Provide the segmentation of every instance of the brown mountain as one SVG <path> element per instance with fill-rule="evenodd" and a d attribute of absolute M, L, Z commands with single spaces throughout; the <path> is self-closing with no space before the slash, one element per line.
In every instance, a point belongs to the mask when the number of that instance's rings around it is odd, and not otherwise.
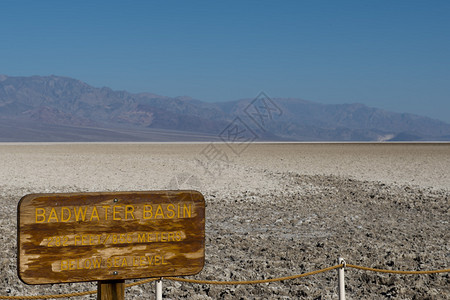
<path fill-rule="evenodd" d="M 235 139 L 235 141 L 264 140 L 309 140 L 313 141 L 336 140 L 346 141 L 401 140 L 450 140 L 450 125 L 440 121 L 415 115 L 394 113 L 358 104 L 328 105 L 311 102 L 299 99 L 271 99 L 262 93 L 258 98 L 220 103 L 208 103 L 186 97 L 173 98 L 147 93 L 134 94 L 123 91 L 114 91 L 106 87 L 96 88 L 78 80 L 56 76 L 11 77 L 0 74 L 0 141 L 195 141 Z"/>

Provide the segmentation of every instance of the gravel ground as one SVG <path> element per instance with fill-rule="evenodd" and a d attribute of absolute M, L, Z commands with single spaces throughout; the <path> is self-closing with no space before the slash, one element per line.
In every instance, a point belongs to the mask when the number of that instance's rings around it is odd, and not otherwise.
<path fill-rule="evenodd" d="M 3 208 L 0 212 L 0 281 L 0 295 L 34 295 L 82 291 L 96 289 L 96 283 L 83 283 L 28 286 L 19 281 L 16 269 L 16 210 L 19 199 L 27 193 L 46 192 L 70 192 L 193 188 L 203 192 L 206 200 L 206 263 L 202 273 L 189 278 L 213 280 L 245 280 L 270 278 L 303 273 L 334 265 L 340 255 L 349 263 L 378 268 L 405 270 L 424 270 L 450 268 L 450 218 L 449 207 L 450 185 L 450 144 L 251 144 L 249 148 L 212 144 L 0 144 L 1 165 L 0 172 L 0 199 Z M 164 299 L 337 299 L 337 271 L 331 271 L 306 278 L 268 284 L 237 286 L 198 285 L 164 281 Z M 346 269 L 346 290 L 348 299 L 450 299 L 450 274 L 418 275 L 391 275 Z M 126 299 L 153 298 L 154 284 L 146 284 L 127 289 Z M 86 295 L 83 299 L 96 299 Z"/>

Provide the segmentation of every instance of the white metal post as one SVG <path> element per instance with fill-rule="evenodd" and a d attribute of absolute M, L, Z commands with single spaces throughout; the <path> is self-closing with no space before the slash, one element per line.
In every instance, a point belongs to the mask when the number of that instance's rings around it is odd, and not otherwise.
<path fill-rule="evenodd" d="M 338 262 L 338 264 L 344 264 L 344 266 L 338 269 L 338 278 L 339 296 L 339 300 L 345 300 L 345 286 L 344 275 L 345 261 L 343 258 L 339 257 Z"/>
<path fill-rule="evenodd" d="M 156 300 L 162 300 L 162 280 L 160 279 L 156 281 Z"/>

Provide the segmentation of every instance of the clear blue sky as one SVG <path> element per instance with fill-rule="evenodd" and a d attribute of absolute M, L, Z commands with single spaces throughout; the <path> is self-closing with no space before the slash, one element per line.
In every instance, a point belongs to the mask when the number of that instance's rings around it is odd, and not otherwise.
<path fill-rule="evenodd" d="M 52 74 L 76 78 L 98 87 L 107 86 L 117 90 L 127 90 L 131 92 L 149 92 L 169 96 L 187 95 L 205 101 L 224 101 L 255 97 L 261 90 L 273 97 L 293 97 L 325 103 L 360 103 L 389 110 L 427 115 L 450 123 L 450 1 L 238 1 L 37 1 L 3 0 L 0 5 L 0 74 L 15 76 L 46 75 Z"/>

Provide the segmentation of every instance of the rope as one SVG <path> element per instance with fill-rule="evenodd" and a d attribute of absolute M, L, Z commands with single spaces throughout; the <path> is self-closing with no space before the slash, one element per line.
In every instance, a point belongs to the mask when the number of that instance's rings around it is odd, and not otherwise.
<path fill-rule="evenodd" d="M 224 281 L 202 280 L 197 280 L 175 277 L 163 277 L 167 280 L 199 284 L 228 285 L 238 285 L 257 284 L 274 282 L 295 279 L 309 276 L 329 271 L 335 269 L 348 267 L 351 268 L 382 273 L 401 274 L 410 274 L 414 275 L 421 274 L 450 273 L 450 269 L 422 271 L 407 271 L 393 270 L 379 269 L 349 264 L 339 264 L 333 266 L 314 271 L 301 274 L 283 277 L 259 280 L 243 281 Z M 49 299 L 66 298 L 78 296 L 83 296 L 97 293 L 97 291 L 88 291 L 82 292 L 64 294 L 32 296 L 0 296 L 0 299 Z M 161 278 L 151 278 L 124 285 L 126 287 L 130 287 L 147 283 L 159 280 Z"/>
<path fill-rule="evenodd" d="M 400 274 L 409 274 L 413 275 L 422 274 L 428 274 L 445 273 L 450 272 L 450 269 L 435 270 L 421 271 L 409 271 L 391 270 L 379 269 L 349 264 L 345 265 L 350 268 L 358 269 L 363 270 L 377 272 L 383 273 Z"/>
<path fill-rule="evenodd" d="M 294 279 L 308 276 L 313 275 L 324 272 L 343 267 L 343 264 L 339 264 L 334 266 L 310 272 L 297 275 L 290 276 L 284 277 L 249 281 L 220 281 L 200 280 L 196 280 L 183 278 L 173 277 L 164 277 L 164 279 L 174 281 L 193 283 L 200 284 L 226 285 L 236 285 L 257 284 L 266 283 Z"/>
<path fill-rule="evenodd" d="M 126 288 L 139 285 L 155 281 L 159 280 L 161 278 L 149 278 L 151 279 L 147 279 L 143 280 L 128 284 L 125 284 L 125 286 Z"/>
<path fill-rule="evenodd" d="M 164 279 L 174 281 L 187 282 L 201 284 L 229 285 L 234 285 L 255 284 L 273 282 L 294 279 L 308 276 L 324 272 L 343 267 L 343 264 L 342 264 L 302 274 L 284 277 L 261 280 L 247 281 L 210 281 L 194 280 L 182 278 L 172 277 L 164 277 Z M 53 295 L 31 296 L 0 296 L 0 299 L 42 299 L 61 298 L 87 295 L 97 293 L 97 291 L 89 291 L 87 292 L 76 293 Z M 151 278 L 149 279 L 143 280 L 128 284 L 125 285 L 125 287 L 130 287 L 147 283 L 159 280 L 161 278 Z"/>
<path fill-rule="evenodd" d="M 0 299 L 49 299 L 66 298 L 78 296 L 83 296 L 97 293 L 97 291 L 87 291 L 85 292 L 79 292 L 64 294 L 47 295 L 27 296 L 0 296 Z"/>
<path fill-rule="evenodd" d="M 84 292 L 73 293 L 63 294 L 48 295 L 30 296 L 1 296 L 0 294 L 0 299 L 49 299 L 66 298 L 78 296 L 83 296 L 97 293 L 97 291 L 88 291 Z M 126 288 L 151 282 L 158 280 L 158 278 L 151 278 L 149 279 L 143 280 L 125 285 Z"/>

